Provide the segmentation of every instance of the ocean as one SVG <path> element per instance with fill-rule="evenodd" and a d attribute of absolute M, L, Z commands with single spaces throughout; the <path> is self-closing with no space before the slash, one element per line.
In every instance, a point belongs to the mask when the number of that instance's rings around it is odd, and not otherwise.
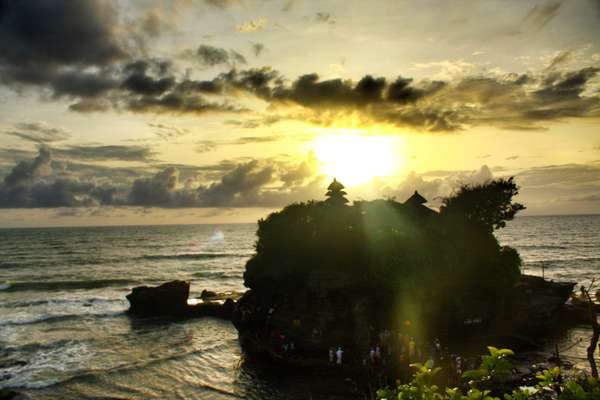
<path fill-rule="evenodd" d="M 256 224 L 204 225 L 0 229 L 0 386 L 22 390 L 35 399 L 127 398 L 132 399 L 227 399 L 235 398 L 266 399 L 308 398 L 312 390 L 309 384 L 286 382 L 284 378 L 249 367 L 243 362 L 236 331 L 230 322 L 209 318 L 181 321 L 150 320 L 145 321 L 129 318 L 125 313 L 128 303 L 125 297 L 133 286 L 158 284 L 175 279 L 190 281 L 192 296 L 199 296 L 203 288 L 218 291 L 243 291 L 243 273 L 245 262 L 253 252 Z M 519 217 L 497 232 L 500 242 L 518 249 L 524 261 L 523 272 L 557 280 L 575 281 L 587 284 L 595 277 L 600 279 L 600 215 L 589 216 Z M 586 367 L 585 342 L 590 330 L 584 326 L 574 328 L 557 340 L 567 360 L 582 368 Z"/>

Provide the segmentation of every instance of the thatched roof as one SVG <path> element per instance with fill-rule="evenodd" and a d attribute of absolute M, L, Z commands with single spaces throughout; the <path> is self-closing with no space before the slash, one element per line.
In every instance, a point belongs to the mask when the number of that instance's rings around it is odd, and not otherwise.
<path fill-rule="evenodd" d="M 426 203 L 427 203 L 427 199 L 426 199 L 417 192 L 419 191 L 415 191 L 413 195 L 408 199 L 404 202 L 404 204 L 409 205 L 420 205 Z"/>
<path fill-rule="evenodd" d="M 327 190 L 332 192 L 336 192 L 340 191 L 345 188 L 343 184 L 342 184 L 334 178 L 330 185 L 328 186 Z"/>

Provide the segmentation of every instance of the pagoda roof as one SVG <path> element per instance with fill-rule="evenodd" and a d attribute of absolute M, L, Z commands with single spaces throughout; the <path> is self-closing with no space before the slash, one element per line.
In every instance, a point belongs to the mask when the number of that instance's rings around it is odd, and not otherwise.
<path fill-rule="evenodd" d="M 403 203 L 406 204 L 411 204 L 418 205 L 422 204 L 427 203 L 427 199 L 426 199 L 415 190 L 414 194 L 408 199 Z"/>
<path fill-rule="evenodd" d="M 345 188 L 343 184 L 342 184 L 334 178 L 330 185 L 328 186 L 327 190 L 332 191 L 340 191 Z"/>

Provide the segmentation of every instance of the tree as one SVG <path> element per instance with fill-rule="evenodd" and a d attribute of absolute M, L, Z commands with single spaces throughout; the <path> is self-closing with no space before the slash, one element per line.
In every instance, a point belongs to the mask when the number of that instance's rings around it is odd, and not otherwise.
<path fill-rule="evenodd" d="M 339 182 L 334 178 L 331 184 L 328 186 L 326 194 L 327 199 L 325 201 L 326 203 L 334 205 L 344 205 L 349 202 L 345 196 L 347 193 L 343 189 L 345 188 L 344 185 Z"/>
<path fill-rule="evenodd" d="M 507 221 L 512 220 L 517 212 L 526 208 L 522 204 L 512 202 L 512 197 L 518 194 L 518 187 L 511 176 L 510 178 L 502 178 L 490 181 L 483 184 L 473 185 L 464 185 L 452 196 L 443 199 L 443 204 L 440 210 L 442 216 L 463 218 L 489 232 L 504 227 Z"/>

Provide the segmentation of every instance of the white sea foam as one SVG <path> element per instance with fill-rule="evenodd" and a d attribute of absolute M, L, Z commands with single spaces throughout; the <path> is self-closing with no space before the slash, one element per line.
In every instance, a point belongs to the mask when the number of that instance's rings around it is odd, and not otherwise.
<path fill-rule="evenodd" d="M 38 389 L 45 388 L 51 386 L 68 379 L 84 370 L 88 360 L 94 355 L 87 344 L 82 342 L 68 341 L 59 346 L 48 349 L 42 349 L 34 353 L 24 366 L 18 365 L 0 370 L 0 374 L 5 375 L 9 375 L 12 377 L 2 383 L 5 387 Z"/>

